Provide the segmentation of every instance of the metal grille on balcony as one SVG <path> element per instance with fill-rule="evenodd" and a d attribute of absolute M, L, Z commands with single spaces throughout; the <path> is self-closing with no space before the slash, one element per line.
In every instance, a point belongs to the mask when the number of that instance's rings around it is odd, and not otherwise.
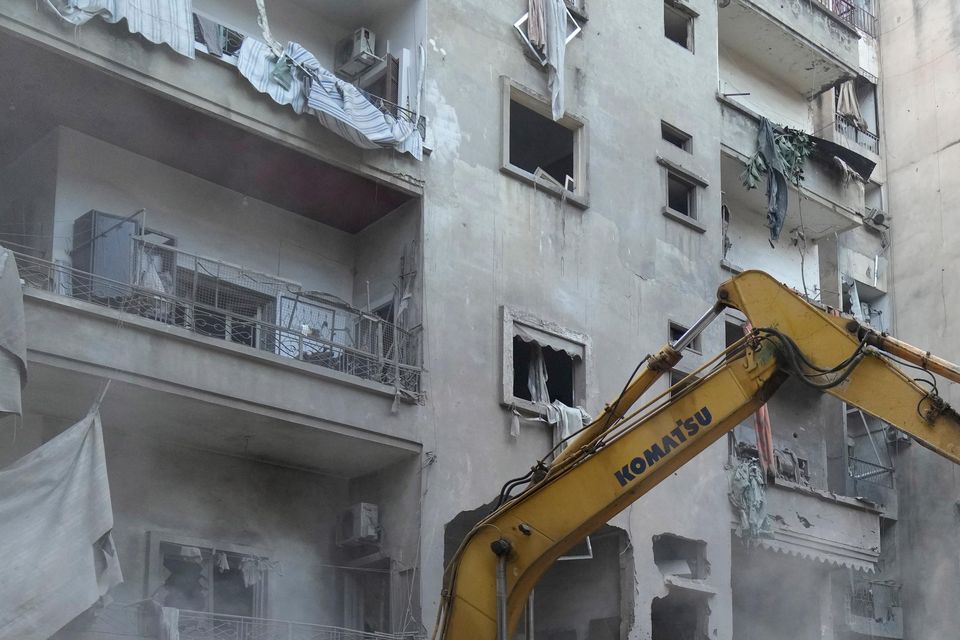
<path fill-rule="evenodd" d="M 842 135 L 848 139 L 860 145 L 876 154 L 879 154 L 879 137 L 875 134 L 861 130 L 849 122 L 841 115 L 837 115 L 836 120 L 836 130 Z"/>
<path fill-rule="evenodd" d="M 21 278 L 30 286 L 177 327 L 191 332 L 291 358 L 367 380 L 393 386 L 417 399 L 420 395 L 419 337 L 382 318 L 353 308 L 333 297 L 301 291 L 296 284 L 139 239 L 134 240 L 134 283 L 120 282 L 20 253 L 15 254 Z"/>
<path fill-rule="evenodd" d="M 879 32 L 878 19 L 863 7 L 859 7 L 847 0 L 817 0 L 820 4 L 828 9 L 835 15 L 852 26 L 875 38 L 877 37 Z"/>
<path fill-rule="evenodd" d="M 887 467 L 874 463 L 852 457 L 849 457 L 849 472 L 851 477 L 857 481 L 866 481 L 886 487 L 893 488 L 894 484 L 893 477 L 893 468 Z"/>

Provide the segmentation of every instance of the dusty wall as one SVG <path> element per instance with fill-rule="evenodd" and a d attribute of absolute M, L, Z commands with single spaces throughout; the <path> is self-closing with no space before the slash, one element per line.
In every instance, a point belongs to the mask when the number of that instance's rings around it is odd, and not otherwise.
<path fill-rule="evenodd" d="M 960 6 L 949 0 L 933 0 L 925 3 L 891 0 L 881 6 L 884 98 L 889 210 L 894 217 L 892 260 L 897 336 L 955 362 L 960 358 L 960 336 L 954 311 L 960 306 L 960 290 L 954 282 L 960 259 L 955 247 L 960 221 L 954 213 L 960 205 L 960 145 L 955 144 L 960 140 L 960 62 L 952 52 L 960 45 Z M 955 503 L 960 497 L 960 475 L 955 465 L 914 444 L 899 457 L 900 521 L 898 525 L 904 586 L 905 637 L 936 637 L 954 633 L 960 619 L 955 603 L 960 595 L 960 566 L 950 551 L 960 544 Z M 941 385 L 942 392 L 955 406 L 960 399 L 957 386 Z"/>

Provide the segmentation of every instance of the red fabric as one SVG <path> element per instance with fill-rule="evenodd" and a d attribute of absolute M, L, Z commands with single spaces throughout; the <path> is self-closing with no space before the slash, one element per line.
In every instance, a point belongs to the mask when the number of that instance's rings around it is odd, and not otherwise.
<path fill-rule="evenodd" d="M 766 477 L 774 473 L 774 450 L 771 421 L 770 420 L 768 406 L 765 404 L 759 408 L 755 414 L 755 426 L 759 458 L 761 467 Z M 749 321 L 743 325 L 744 334 L 748 335 L 753 329 Z"/>

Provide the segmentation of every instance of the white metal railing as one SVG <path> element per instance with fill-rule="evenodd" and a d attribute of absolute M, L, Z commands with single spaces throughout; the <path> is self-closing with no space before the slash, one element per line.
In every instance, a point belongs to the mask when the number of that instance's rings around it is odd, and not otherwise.
<path fill-rule="evenodd" d="M 331 626 L 203 612 L 179 610 L 179 630 L 180 640 L 415 640 L 422 637 L 421 634 L 398 634 L 372 633 Z"/>

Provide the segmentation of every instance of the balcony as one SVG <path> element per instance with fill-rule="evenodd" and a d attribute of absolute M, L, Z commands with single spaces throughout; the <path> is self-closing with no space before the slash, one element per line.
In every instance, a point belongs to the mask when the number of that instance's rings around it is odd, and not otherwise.
<path fill-rule="evenodd" d="M 809 99 L 845 78 L 854 77 L 859 66 L 859 36 L 851 26 L 826 9 L 820 0 L 800 0 L 788 3 L 773 3 L 754 0 L 732 0 L 728 5 L 719 9 L 718 21 L 721 56 L 721 71 L 726 66 L 725 61 L 738 58 L 746 62 L 746 66 L 753 67 L 776 84 L 787 85 L 801 96 Z M 752 87 L 742 86 L 737 91 L 753 91 Z"/>
<path fill-rule="evenodd" d="M 302 291 L 296 284 L 135 238 L 133 252 L 135 264 L 169 261 L 169 269 L 141 272 L 134 283 L 121 282 L 15 252 L 21 278 L 27 286 L 166 325 L 194 335 L 222 341 L 298 361 L 319 368 L 393 388 L 412 400 L 420 397 L 419 341 L 416 336 L 373 314 L 362 312 L 340 301 Z M 265 312 L 276 321 L 263 320 Z"/>
<path fill-rule="evenodd" d="M 845 596 L 845 619 L 847 630 L 854 634 L 868 638 L 891 638 L 896 639 L 904 637 L 903 622 L 903 612 L 900 602 L 900 585 L 885 582 L 857 580 L 850 587 L 851 592 Z"/>
<path fill-rule="evenodd" d="M 837 115 L 835 121 L 835 127 L 837 132 L 844 138 L 854 143 L 876 155 L 879 155 L 879 135 L 859 129 L 847 121 L 843 116 Z"/>
<path fill-rule="evenodd" d="M 877 38 L 879 33 L 879 22 L 877 18 L 863 7 L 859 7 L 847 0 L 817 0 L 821 5 L 825 7 L 840 19 L 873 38 Z"/>

